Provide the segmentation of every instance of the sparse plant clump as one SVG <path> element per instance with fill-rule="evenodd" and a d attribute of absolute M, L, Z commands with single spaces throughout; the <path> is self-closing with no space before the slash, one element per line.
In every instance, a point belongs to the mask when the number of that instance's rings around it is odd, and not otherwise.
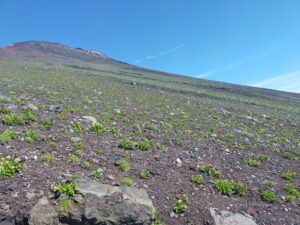
<path fill-rule="evenodd" d="M 69 199 L 61 199 L 63 200 L 59 200 L 58 203 L 58 212 L 61 214 L 69 212 L 72 208 L 73 206 L 72 201 Z"/>
<path fill-rule="evenodd" d="M 51 121 L 47 119 L 42 119 L 40 122 L 41 125 L 45 127 L 51 127 L 54 123 Z"/>
<path fill-rule="evenodd" d="M 291 171 L 286 171 L 288 172 L 285 172 L 281 174 L 281 178 L 288 180 L 290 180 L 294 179 L 294 178 L 296 175 L 296 173 Z"/>
<path fill-rule="evenodd" d="M 252 167 L 256 167 L 257 168 L 261 166 L 261 163 L 258 161 L 254 159 L 250 159 L 247 161 L 247 165 Z"/>
<path fill-rule="evenodd" d="M 297 197 L 295 198 L 300 198 L 300 191 L 292 184 L 285 184 L 284 189 L 286 191 L 290 193 L 291 195 Z"/>
<path fill-rule="evenodd" d="M 125 178 L 123 179 L 122 180 L 122 184 L 126 186 L 129 186 L 130 187 L 135 185 L 134 179 L 133 181 L 131 178 Z"/>
<path fill-rule="evenodd" d="M 80 158 L 75 155 L 72 155 L 70 156 L 68 161 L 73 164 L 78 164 L 80 162 Z"/>
<path fill-rule="evenodd" d="M 261 161 L 265 161 L 269 160 L 269 156 L 265 154 L 259 154 L 258 157 Z"/>
<path fill-rule="evenodd" d="M 10 158 L 10 156 L 6 156 L 0 160 L 0 177 L 10 177 L 14 175 L 16 173 L 22 170 L 21 160 L 19 158 L 15 158 L 15 159 Z"/>
<path fill-rule="evenodd" d="M 57 185 L 54 187 L 54 189 L 57 193 L 57 195 L 64 194 L 70 197 L 76 196 L 75 195 L 79 190 L 79 189 L 77 185 L 74 181 L 63 181 L 61 182 Z"/>
<path fill-rule="evenodd" d="M 41 158 L 42 161 L 44 162 L 48 162 L 49 163 L 54 161 L 55 159 L 55 157 L 53 155 L 49 154 L 44 154 Z"/>
<path fill-rule="evenodd" d="M 297 158 L 296 155 L 293 153 L 289 152 L 284 152 L 283 157 L 289 160 L 298 160 L 298 156 Z"/>
<path fill-rule="evenodd" d="M 246 193 L 247 188 L 246 187 L 245 185 L 239 182 L 235 182 L 227 180 L 216 180 L 215 184 L 215 188 L 219 191 L 224 195 L 231 196 L 232 194 L 236 194 L 240 196 L 244 196 Z"/>
<path fill-rule="evenodd" d="M 149 179 L 150 177 L 150 172 L 146 170 L 142 171 L 140 174 L 140 178 L 145 179 Z"/>
<path fill-rule="evenodd" d="M 187 203 L 188 205 L 189 200 L 188 196 L 185 194 L 176 198 L 178 199 L 175 205 L 174 210 L 176 214 L 180 214 L 184 213 L 187 209 L 188 208 Z"/>
<path fill-rule="evenodd" d="M 31 144 L 41 140 L 42 139 L 41 137 L 37 132 L 28 130 L 25 132 L 25 139 L 28 143 L 32 143 Z"/>
<path fill-rule="evenodd" d="M 4 114 L 10 114 L 11 112 L 11 111 L 8 107 L 4 106 L 3 106 L 1 107 L 0 108 L 0 112 Z"/>
<path fill-rule="evenodd" d="M 161 223 L 160 218 L 160 214 L 158 210 L 156 209 L 155 208 L 154 217 L 153 225 L 165 225 Z"/>
<path fill-rule="evenodd" d="M 92 131 L 98 134 L 98 135 L 102 135 L 106 132 L 106 128 L 105 126 L 98 123 L 93 123 L 95 124 L 92 124 L 90 128 L 91 130 Z"/>
<path fill-rule="evenodd" d="M 194 175 L 192 175 L 192 179 L 191 177 L 193 183 L 199 184 L 203 184 L 204 182 L 204 178 L 200 176 Z"/>
<path fill-rule="evenodd" d="M 153 141 L 151 140 L 143 140 L 145 141 L 140 141 L 138 145 L 138 148 L 143 151 L 146 151 L 150 149 L 153 145 Z"/>
<path fill-rule="evenodd" d="M 119 169 L 124 172 L 126 172 L 130 170 L 131 169 L 131 165 L 128 161 L 124 160 L 122 160 L 119 165 Z"/>
<path fill-rule="evenodd" d="M 89 167 L 90 169 L 91 163 L 88 161 L 84 161 L 81 166 L 84 168 L 88 169 Z"/>
<path fill-rule="evenodd" d="M 127 138 L 122 138 L 120 143 L 119 146 L 120 147 L 126 150 L 132 150 L 134 146 L 134 143 L 130 140 Z"/>
<path fill-rule="evenodd" d="M 209 176 L 211 176 L 219 178 L 221 175 L 222 174 L 220 170 L 217 169 L 210 165 L 206 165 L 204 166 L 199 170 L 203 173 Z"/>
<path fill-rule="evenodd" d="M 275 202 L 277 198 L 277 194 L 275 192 L 271 192 L 266 191 L 262 192 L 261 196 L 264 201 L 271 203 Z"/>
<path fill-rule="evenodd" d="M 83 126 L 79 121 L 75 121 L 72 126 L 72 127 L 74 131 L 74 132 L 79 134 L 84 132 L 84 130 L 85 130 Z"/>
<path fill-rule="evenodd" d="M 95 178 L 99 178 L 103 175 L 102 172 L 101 172 L 97 170 L 96 170 L 94 171 L 93 171 L 91 175 Z"/>
<path fill-rule="evenodd" d="M 7 130 L 2 134 L 0 136 L 0 144 L 6 144 L 12 140 L 12 139 L 16 139 L 18 134 L 16 131 L 12 130 Z"/>
<path fill-rule="evenodd" d="M 7 114 L 9 115 L 5 115 L 2 120 L 3 124 L 11 126 L 22 125 L 26 124 L 25 123 L 25 120 L 24 122 L 23 118 L 13 114 Z"/>
<path fill-rule="evenodd" d="M 25 122 L 36 121 L 36 115 L 31 111 L 26 111 L 24 112 L 22 117 Z"/>

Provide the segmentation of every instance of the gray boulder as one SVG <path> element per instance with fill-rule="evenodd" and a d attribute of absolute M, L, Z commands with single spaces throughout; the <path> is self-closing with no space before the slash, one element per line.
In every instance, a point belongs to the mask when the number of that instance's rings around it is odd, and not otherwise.
<path fill-rule="evenodd" d="M 219 211 L 218 209 L 214 208 L 210 208 L 210 213 L 214 220 L 215 224 L 216 225 L 258 225 L 249 217 L 238 213 L 234 213 L 227 211 Z"/>
<path fill-rule="evenodd" d="M 48 200 L 47 197 L 43 197 L 43 198 L 39 200 L 39 201 L 32 209 L 30 213 L 29 219 L 28 221 L 29 225 L 58 225 L 59 223 L 59 219 L 58 214 L 52 205 L 50 205 Z"/>
<path fill-rule="evenodd" d="M 97 121 L 95 117 L 89 116 L 82 116 L 82 118 L 86 123 L 90 123 L 94 124 L 98 122 Z"/>
<path fill-rule="evenodd" d="M 85 224 L 122 225 L 151 225 L 154 215 L 154 207 L 145 190 L 132 187 L 119 187 L 98 183 L 94 181 L 84 179 L 77 182 L 80 192 L 83 196 L 85 200 L 85 208 L 83 213 L 83 217 L 85 221 Z"/>

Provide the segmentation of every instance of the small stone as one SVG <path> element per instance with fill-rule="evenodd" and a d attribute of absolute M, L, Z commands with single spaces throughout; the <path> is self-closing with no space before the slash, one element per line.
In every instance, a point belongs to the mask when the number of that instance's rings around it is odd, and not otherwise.
<path fill-rule="evenodd" d="M 36 194 L 35 196 L 35 193 L 30 192 L 26 192 L 25 197 L 30 201 L 35 198 Z"/>

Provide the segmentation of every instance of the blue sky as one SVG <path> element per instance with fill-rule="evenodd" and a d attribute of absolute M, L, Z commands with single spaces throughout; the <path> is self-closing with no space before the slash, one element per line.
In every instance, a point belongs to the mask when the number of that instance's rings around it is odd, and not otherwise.
<path fill-rule="evenodd" d="M 96 50 L 116 59 L 143 67 L 207 79 L 291 91 L 300 93 L 300 0 L 294 0 L 166 0 L 91 0 L 87 1 L 71 0 L 53 0 L 49 1 L 27 0 L 0 0 L 0 46 L 3 47 L 12 43 L 28 40 L 43 40 L 59 42 L 70 46 Z"/>

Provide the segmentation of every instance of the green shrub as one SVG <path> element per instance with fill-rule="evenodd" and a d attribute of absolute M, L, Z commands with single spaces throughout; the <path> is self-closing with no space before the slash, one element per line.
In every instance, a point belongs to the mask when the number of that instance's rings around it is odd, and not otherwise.
<path fill-rule="evenodd" d="M 119 168 L 120 170 L 125 172 L 130 170 L 131 169 L 131 165 L 128 161 L 124 160 L 122 160 L 119 165 Z"/>
<path fill-rule="evenodd" d="M 53 125 L 53 122 L 47 119 L 42 119 L 40 122 L 41 125 L 47 127 L 49 127 Z"/>
<path fill-rule="evenodd" d="M 221 171 L 215 168 L 210 165 L 206 165 L 204 166 L 199 170 L 203 173 L 209 176 L 218 177 L 222 176 L 221 175 Z"/>
<path fill-rule="evenodd" d="M 153 145 L 153 141 L 151 140 L 143 140 L 145 141 L 140 141 L 138 145 L 138 148 L 141 150 L 146 151 L 150 149 Z"/>
<path fill-rule="evenodd" d="M 149 179 L 150 177 L 150 172 L 146 170 L 142 171 L 140 174 L 140 178 L 145 179 Z"/>
<path fill-rule="evenodd" d="M 15 158 L 15 159 L 10 158 L 10 156 L 6 156 L 0 160 L 0 177 L 10 177 L 14 175 L 16 173 L 22 170 L 21 160 L 19 158 Z"/>
<path fill-rule="evenodd" d="M 27 130 L 26 132 L 25 130 L 25 140 L 29 143 L 34 143 L 41 140 L 41 136 L 37 133 L 34 131 Z"/>
<path fill-rule="evenodd" d="M 84 161 L 81 166 L 84 168 L 86 168 L 86 169 L 90 167 L 91 165 L 92 164 L 88 161 Z"/>
<path fill-rule="evenodd" d="M 77 185 L 74 181 L 63 181 L 61 182 L 57 185 L 54 187 L 54 189 L 57 193 L 58 195 L 63 194 L 67 195 L 67 196 L 71 197 L 75 196 L 75 195 L 79 190 L 78 186 Z"/>
<path fill-rule="evenodd" d="M 161 223 L 160 218 L 160 214 L 158 210 L 156 209 L 155 208 L 154 215 L 153 225 L 165 225 Z"/>
<path fill-rule="evenodd" d="M 130 140 L 127 138 L 122 138 L 120 143 L 119 146 L 120 147 L 127 150 L 132 150 L 134 146 L 134 143 Z"/>
<path fill-rule="evenodd" d="M 247 161 L 247 165 L 253 167 L 257 167 L 257 168 L 261 166 L 261 163 L 258 161 L 254 159 L 250 159 Z"/>
<path fill-rule="evenodd" d="M 194 175 L 192 175 L 192 182 L 198 184 L 203 184 L 204 182 L 204 178 L 200 176 Z"/>
<path fill-rule="evenodd" d="M 96 170 L 92 172 L 92 176 L 96 178 L 99 178 L 103 175 L 102 172 Z"/>
<path fill-rule="evenodd" d="M 0 109 L 0 112 L 4 114 L 10 114 L 11 112 L 11 111 L 8 107 L 4 106 L 3 105 Z"/>
<path fill-rule="evenodd" d="M 16 139 L 18 134 L 16 131 L 12 130 L 7 130 L 2 134 L 0 136 L 0 144 L 6 144 L 13 139 Z"/>
<path fill-rule="evenodd" d="M 41 158 L 42 161 L 45 162 L 52 162 L 56 159 L 55 158 L 53 155 L 49 154 L 44 154 Z"/>
<path fill-rule="evenodd" d="M 75 155 L 72 155 L 70 156 L 68 161 L 73 164 L 78 164 L 80 162 L 80 158 Z"/>
<path fill-rule="evenodd" d="M 298 160 L 298 157 L 294 156 L 296 155 L 290 152 L 284 152 L 283 157 L 289 160 Z"/>
<path fill-rule="evenodd" d="M 134 179 L 133 181 L 131 178 L 125 178 L 123 179 L 122 180 L 122 184 L 126 186 L 129 186 L 130 187 L 135 185 Z"/>
<path fill-rule="evenodd" d="M 265 161 L 269 160 L 269 156 L 265 154 L 259 154 L 258 157 L 261 161 Z"/>
<path fill-rule="evenodd" d="M 185 194 L 182 196 L 177 197 L 178 200 L 177 201 L 175 205 L 174 210 L 176 214 L 180 214 L 184 213 L 187 209 L 188 208 L 187 203 L 188 205 L 189 200 L 188 196 Z"/>
<path fill-rule="evenodd" d="M 2 120 L 3 124 L 11 126 L 20 125 L 24 125 L 25 123 L 22 117 L 17 117 L 19 116 L 12 114 L 8 114 L 10 115 L 5 115 Z"/>
<path fill-rule="evenodd" d="M 59 200 L 58 203 L 58 212 L 61 214 L 69 212 L 72 208 L 73 206 L 72 201 L 69 199 L 61 199 L 63 200 Z"/>
<path fill-rule="evenodd" d="M 223 180 L 219 179 L 218 181 L 217 179 L 214 185 L 216 189 L 224 195 L 231 196 L 232 194 L 236 194 L 240 196 L 244 196 L 246 193 L 247 188 L 246 187 L 245 185 L 239 182 L 235 182 L 224 179 L 226 180 Z"/>
<path fill-rule="evenodd" d="M 284 189 L 285 191 L 289 192 L 289 193 L 297 198 L 300 198 L 300 191 L 292 184 L 285 184 Z"/>
<path fill-rule="evenodd" d="M 98 135 L 102 135 L 106 132 L 106 128 L 105 126 L 98 123 L 93 123 L 95 124 L 92 124 L 90 128 L 91 130 L 92 131 L 98 134 Z"/>
<path fill-rule="evenodd" d="M 36 115 L 31 111 L 26 111 L 24 112 L 22 117 L 25 122 L 34 121 L 36 121 Z"/>
<path fill-rule="evenodd" d="M 281 178 L 288 180 L 290 180 L 294 179 L 294 178 L 296 175 L 296 173 L 291 171 L 286 171 L 288 172 L 285 172 L 281 174 Z"/>
<path fill-rule="evenodd" d="M 275 202 L 277 198 L 277 194 L 273 192 L 264 191 L 261 195 L 262 199 L 267 202 L 271 203 Z"/>
<path fill-rule="evenodd" d="M 75 133 L 83 133 L 84 132 L 84 128 L 82 124 L 78 121 L 75 121 L 72 126 L 73 129 Z"/>

